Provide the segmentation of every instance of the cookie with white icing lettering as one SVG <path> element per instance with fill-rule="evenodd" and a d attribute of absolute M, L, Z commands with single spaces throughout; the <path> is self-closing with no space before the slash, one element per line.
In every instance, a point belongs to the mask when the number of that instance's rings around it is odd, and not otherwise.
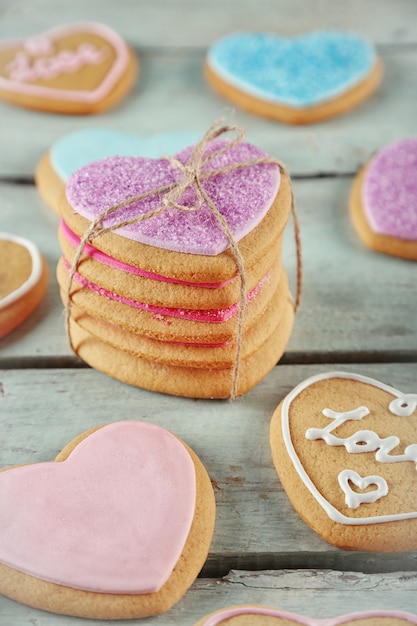
<path fill-rule="evenodd" d="M 383 68 L 372 44 L 358 35 L 350 32 L 324 30 L 311 32 L 290 38 L 270 33 L 252 32 L 239 32 L 230 34 L 216 41 L 209 50 L 205 64 L 205 71 L 208 82 L 216 92 L 252 113 L 292 124 L 310 124 L 341 114 L 355 107 L 371 96 L 382 80 Z"/>
<path fill-rule="evenodd" d="M 377 380 L 353 373 L 334 372 L 317 375 L 307 379 L 292 390 L 276 409 L 271 422 L 270 441 L 274 463 L 283 486 L 294 507 L 304 521 L 325 540 L 341 549 L 387 552 L 398 552 L 417 549 L 417 393 L 404 393 Z"/>
<path fill-rule="evenodd" d="M 353 184 L 350 199 L 350 213 L 355 230 L 366 246 L 379 252 L 410 260 L 417 260 L 417 137 L 410 137 L 395 141 L 378 151 L 359 172 Z"/>
<path fill-rule="evenodd" d="M 0 42 L 0 98 L 12 104 L 28 108 L 67 114 L 90 114 L 97 113 L 115 106 L 132 88 L 136 80 L 138 63 L 135 53 L 118 34 L 106 25 L 92 22 L 86 22 L 59 26 L 43 33 L 20 39 L 4 40 Z"/>
<path fill-rule="evenodd" d="M 406 626 L 412 624 L 417 624 L 417 615 L 401 610 L 371 610 L 356 612 L 322 620 L 301 615 L 279 609 L 258 605 L 241 605 L 226 608 L 211 613 L 197 622 L 194 626 L 288 626 L 300 624 L 304 626 L 372 626 Z"/>
<path fill-rule="evenodd" d="M 0 338 L 6 335 L 22 323 L 35 309 L 42 299 L 46 291 L 48 282 L 48 269 L 46 261 L 34 243 L 24 238 L 0 231 Z"/>
<path fill-rule="evenodd" d="M 281 255 L 284 230 L 292 208 L 292 192 L 290 179 L 283 166 L 256 147 L 243 141 L 243 135 L 229 142 L 217 135 L 229 131 L 229 127 L 215 126 L 203 140 L 182 150 L 173 157 L 154 159 L 139 157 L 109 157 L 89 164 L 75 171 L 66 182 L 66 198 L 60 205 L 62 220 L 58 233 L 63 255 L 56 268 L 61 297 L 71 320 L 69 336 L 71 347 L 90 365 L 125 382 L 161 392 L 194 397 L 222 398 L 245 393 L 265 376 L 281 357 L 290 336 L 294 317 L 294 308 Z M 96 223 L 100 225 L 87 242 L 87 236 Z M 193 175 L 185 185 L 183 177 Z"/>
<path fill-rule="evenodd" d="M 65 183 L 69 176 L 78 169 L 94 161 L 115 155 L 122 156 L 141 156 L 151 158 L 155 158 L 176 152 L 197 140 L 198 136 L 194 133 L 188 131 L 163 133 L 142 137 L 130 133 L 98 128 L 87 128 L 77 130 L 66 135 L 57 140 L 39 161 L 35 173 L 35 181 L 38 191 L 50 207 L 57 212 L 60 199 L 65 194 Z"/>
<path fill-rule="evenodd" d="M 67 445 L 54 461 L 8 468 L 0 473 L 0 593 L 24 604 L 56 613 L 99 619 L 117 619 L 138 618 L 163 613 L 179 600 L 195 580 L 207 557 L 214 526 L 215 504 L 211 483 L 203 464 L 187 445 L 165 429 L 150 423 L 124 420 L 83 433 Z"/>

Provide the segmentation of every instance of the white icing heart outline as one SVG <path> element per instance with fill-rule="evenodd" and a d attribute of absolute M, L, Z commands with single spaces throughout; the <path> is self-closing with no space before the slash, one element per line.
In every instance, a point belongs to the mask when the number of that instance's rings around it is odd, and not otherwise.
<path fill-rule="evenodd" d="M 345 501 L 348 507 L 352 509 L 356 509 L 363 503 L 373 503 L 388 494 L 388 486 L 386 481 L 383 477 L 376 475 L 371 475 L 363 477 L 355 471 L 350 469 L 341 471 L 338 477 L 339 484 L 345 495 Z M 353 490 L 350 486 L 350 482 L 354 484 L 359 490 L 364 490 L 370 486 L 375 485 L 377 489 L 367 492 L 360 493 Z"/>
<path fill-rule="evenodd" d="M 81 98 L 83 102 L 94 103 L 104 98 L 111 90 L 117 82 L 128 63 L 129 55 L 127 46 L 123 39 L 114 31 L 103 24 L 88 22 L 74 24 L 54 28 L 35 36 L 49 36 L 53 39 L 57 39 L 74 31 L 83 31 L 92 32 L 99 35 L 114 48 L 116 55 L 114 63 L 99 86 L 92 90 L 67 90 L 37 85 L 25 84 L 0 76 L 0 88 L 11 93 L 18 93 L 30 96 L 33 95 L 48 98 L 57 98 L 62 97 L 70 101 L 77 101 Z M 23 47 L 28 38 L 2 40 L 0 43 L 0 51 L 17 46 Z"/>
<path fill-rule="evenodd" d="M 336 522 L 347 525 L 363 525 L 373 523 L 379 523 L 417 518 L 417 510 L 406 513 L 391 514 L 371 517 L 365 517 L 359 518 L 349 517 L 343 514 L 337 509 L 321 494 L 312 481 L 305 470 L 296 452 L 291 439 L 289 424 L 289 407 L 292 401 L 303 391 L 316 382 L 336 378 L 359 381 L 386 391 L 396 398 L 401 398 L 405 395 L 396 389 L 377 380 L 369 377 L 353 373 L 345 372 L 332 372 L 316 375 L 308 378 L 295 387 L 285 398 L 282 405 L 281 414 L 281 423 L 283 439 L 288 453 L 296 471 L 304 484 L 319 504 L 331 519 Z"/>
<path fill-rule="evenodd" d="M 4 232 L 0 232 L 0 241 L 10 241 L 19 245 L 26 249 L 31 257 L 32 266 L 30 276 L 14 290 L 2 298 L 0 298 L 0 310 L 4 309 L 14 303 L 28 292 L 40 279 L 42 272 L 42 259 L 38 248 L 30 241 L 24 238 L 12 235 Z"/>

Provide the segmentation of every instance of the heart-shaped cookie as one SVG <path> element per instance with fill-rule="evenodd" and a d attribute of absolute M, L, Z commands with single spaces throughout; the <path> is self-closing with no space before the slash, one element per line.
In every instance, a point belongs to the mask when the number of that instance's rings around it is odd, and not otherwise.
<path fill-rule="evenodd" d="M 184 593 L 197 574 L 207 554 L 214 523 L 214 501 L 209 479 L 197 457 L 176 437 L 160 427 L 145 422 L 127 421 L 107 425 L 77 438 L 57 457 L 57 461 L 14 467 L 0 473 L 0 560 L 2 571 L 0 590 L 3 594 L 47 610 L 89 617 L 118 618 L 148 615 L 168 609 Z"/>
<path fill-rule="evenodd" d="M 23 39 L 13 39 L 0 42 L 0 97 L 11 103 L 26 107 L 60 113 L 86 114 L 98 112 L 113 106 L 122 99 L 134 84 L 137 71 L 137 61 L 133 52 L 118 34 L 104 24 L 88 22 L 61 26 L 38 35 Z"/>
<path fill-rule="evenodd" d="M 305 521 L 323 538 L 337 546 L 347 549 L 384 551 L 388 552 L 416 549 L 417 509 L 417 394 L 405 394 L 373 379 L 356 374 L 337 372 L 314 376 L 301 383 L 280 403 L 271 422 L 271 446 L 274 462 L 282 483 L 294 507 Z"/>
<path fill-rule="evenodd" d="M 410 624 L 417 624 L 417 615 L 402 610 L 372 610 L 352 613 L 339 616 L 334 618 L 320 619 L 312 618 L 270 607 L 250 605 L 242 605 L 224 609 L 211 614 L 198 621 L 194 626 L 220 626 L 227 623 L 228 626 L 240 625 L 255 626 L 273 626 L 296 624 L 300 624 L 304 626 L 353 626 L 360 621 L 361 626 L 373 626 L 378 623 L 378 619 L 388 623 L 393 626 L 406 626 Z"/>
<path fill-rule="evenodd" d="M 157 158 L 167 154 L 173 154 L 198 140 L 198 134 L 191 132 L 170 132 L 141 137 L 130 133 L 110 130 L 102 128 L 88 128 L 75 131 L 64 136 L 55 142 L 47 153 L 43 155 L 37 166 L 35 174 L 35 181 L 39 192 L 47 203 L 53 210 L 58 211 L 59 200 L 65 189 L 65 182 L 74 171 L 92 162 L 115 155 L 122 156 L 140 156 L 150 158 Z"/>
<path fill-rule="evenodd" d="M 22 323 L 36 308 L 46 292 L 48 280 L 48 268 L 45 260 L 34 243 L 26 239 L 8 233 L 0 232 L 0 338 L 4 336 Z"/>
<path fill-rule="evenodd" d="M 167 187 L 181 179 L 182 171 L 166 159 L 148 159 L 137 157 L 110 157 L 85 166 L 72 174 L 67 181 L 66 190 L 67 200 L 75 212 L 92 221 L 105 210 L 137 195 L 162 190 L 116 211 L 101 221 L 106 226 L 118 224 L 123 216 L 123 220 L 146 214 L 163 206 L 163 197 Z M 202 181 L 202 186 L 212 202 L 226 221 L 235 241 L 239 241 L 260 223 L 270 208 L 279 188 L 280 180 L 279 168 L 273 162 L 247 166 L 216 174 Z M 168 206 L 163 212 L 143 221 L 118 228 L 116 233 L 129 239 L 167 250 L 211 256 L 217 255 L 229 247 L 230 242 L 207 203 L 203 203 L 198 210 L 179 210 L 175 207 Z M 210 142 L 205 149 L 204 156 L 220 151 L 202 169 L 204 173 L 257 159 L 269 158 L 264 152 L 251 144 L 242 142 L 225 151 L 221 151 L 228 144 L 226 140 L 218 139 Z M 197 199 L 193 189 L 187 188 L 178 201 L 186 207 L 193 207 Z M 175 159 L 186 166 L 194 149 L 191 145 L 175 155 Z"/>
<path fill-rule="evenodd" d="M 341 31 L 315 31 L 291 38 L 281 37 L 271 33 L 239 32 L 228 35 L 214 43 L 209 51 L 206 62 L 206 75 L 212 87 L 222 95 L 254 113 L 296 124 L 311 123 L 343 112 L 357 105 L 371 94 L 380 83 L 382 76 L 382 66 L 371 43 L 352 33 Z"/>
<path fill-rule="evenodd" d="M 416 261 L 417 259 L 417 137 L 408 137 L 389 144 L 376 153 L 355 179 L 351 194 L 350 205 L 352 221 L 362 241 L 371 248 L 384 253 Z"/>

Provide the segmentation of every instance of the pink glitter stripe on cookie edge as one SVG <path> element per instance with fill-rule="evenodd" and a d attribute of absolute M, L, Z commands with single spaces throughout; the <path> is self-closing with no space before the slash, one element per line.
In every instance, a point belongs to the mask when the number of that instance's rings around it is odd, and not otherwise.
<path fill-rule="evenodd" d="M 163 307 L 135 301 L 105 289 L 83 277 L 78 272 L 74 272 L 74 280 L 84 287 L 94 292 L 111 300 L 160 316 L 166 316 L 198 322 L 213 323 L 221 323 L 227 321 L 237 314 L 238 310 L 238 302 L 224 309 L 193 310 L 168 307 Z M 254 299 L 262 287 L 269 281 L 270 273 L 268 273 L 247 295 L 247 303 Z M 68 272 L 71 266 L 66 259 L 62 257 L 65 268 Z"/>
<path fill-rule="evenodd" d="M 91 245 L 87 243 L 83 251 L 86 255 L 95 260 L 113 268 L 153 280 L 164 282 L 211 289 L 223 287 L 233 281 L 235 277 L 229 279 L 223 282 L 217 283 L 197 283 L 175 279 L 141 269 L 123 262 L 110 256 Z M 64 220 L 61 220 L 60 229 L 67 241 L 73 248 L 77 249 L 80 243 L 80 239 L 69 227 Z"/>

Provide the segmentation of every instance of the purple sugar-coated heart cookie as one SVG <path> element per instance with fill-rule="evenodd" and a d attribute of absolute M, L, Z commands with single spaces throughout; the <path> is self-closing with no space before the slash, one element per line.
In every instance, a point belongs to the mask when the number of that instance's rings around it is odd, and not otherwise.
<path fill-rule="evenodd" d="M 408 240 L 417 240 L 417 137 L 412 137 L 395 141 L 378 152 L 369 163 L 364 179 L 362 190 L 362 204 L 368 222 L 372 230 L 376 233 Z"/>
<path fill-rule="evenodd" d="M 138 157 L 111 157 L 90 164 L 76 171 L 69 177 L 66 188 L 67 198 L 74 210 L 85 218 L 92 220 L 109 208 L 134 196 L 155 190 L 179 181 L 182 176 L 181 170 L 165 159 L 149 159 Z M 236 242 L 240 240 L 259 224 L 269 209 L 278 191 L 280 182 L 280 170 L 276 164 L 265 164 L 249 165 L 224 173 L 220 173 L 202 181 L 202 186 L 226 221 Z M 223 252 L 230 244 L 217 219 L 205 201 L 199 210 L 185 211 L 170 207 L 166 208 L 160 214 L 141 222 L 118 228 L 117 234 L 142 243 L 174 251 L 212 256 Z M 203 167 L 203 173 L 237 163 L 243 163 L 255 159 L 270 158 L 265 153 L 251 144 L 242 142 L 216 156 Z M 163 193 L 158 193 L 116 211 L 102 221 L 105 226 L 113 225 L 156 209 L 162 205 Z M 196 192 L 188 187 L 179 200 L 180 205 L 195 206 Z M 209 143 L 204 152 L 204 157 L 225 146 L 227 140 L 217 139 Z M 192 154 L 194 146 L 189 146 L 174 157 L 183 164 L 187 164 Z"/>

